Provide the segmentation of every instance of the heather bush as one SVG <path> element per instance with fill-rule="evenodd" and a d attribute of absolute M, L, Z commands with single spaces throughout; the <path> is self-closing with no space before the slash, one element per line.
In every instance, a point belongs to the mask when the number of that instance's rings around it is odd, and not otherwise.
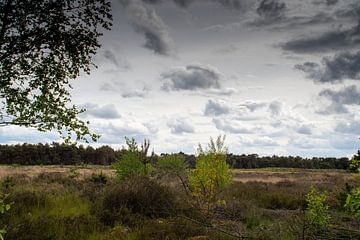
<path fill-rule="evenodd" d="M 130 220 L 134 220 L 134 215 L 136 219 L 166 217 L 171 216 L 178 207 L 175 196 L 171 190 L 168 187 L 160 185 L 147 177 L 134 177 L 110 187 L 105 191 L 101 206 L 101 210 L 99 211 L 100 217 L 105 224 L 109 225 L 113 225 L 116 223 L 132 224 Z"/>

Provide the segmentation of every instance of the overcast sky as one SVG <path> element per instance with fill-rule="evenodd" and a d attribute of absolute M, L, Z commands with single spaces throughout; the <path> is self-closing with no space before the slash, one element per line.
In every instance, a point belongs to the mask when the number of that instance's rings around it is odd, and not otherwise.
<path fill-rule="evenodd" d="M 234 153 L 257 153 L 261 155 L 340 156 L 350 156 L 356 152 L 360 145 L 358 138 L 360 134 L 360 4 L 357 0 L 158 0 L 113 0 L 114 25 L 112 30 L 103 35 L 101 48 L 94 59 L 98 67 L 88 76 L 82 76 L 73 82 L 72 98 L 75 104 L 88 110 L 80 117 L 90 120 L 92 130 L 102 135 L 98 143 L 91 144 L 97 146 L 105 144 L 120 147 L 124 142 L 124 136 L 134 137 L 139 141 L 148 137 L 156 153 L 167 152 L 179 152 L 194 153 L 198 142 L 206 144 L 210 136 L 226 134 L 229 150 Z M 31 129 L 8 127 L 0 129 L 0 143 L 41 142 L 59 141 L 56 133 L 41 133 Z"/>

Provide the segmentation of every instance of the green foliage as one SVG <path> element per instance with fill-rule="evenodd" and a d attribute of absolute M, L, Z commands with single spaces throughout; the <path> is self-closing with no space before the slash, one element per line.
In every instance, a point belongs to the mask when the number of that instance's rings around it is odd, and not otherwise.
<path fill-rule="evenodd" d="M 112 167 L 116 170 L 117 178 L 120 180 L 124 180 L 129 178 L 133 176 L 137 176 L 144 175 L 143 165 L 142 164 L 140 160 L 140 153 L 137 151 L 125 151 L 120 160 L 113 164 Z"/>
<path fill-rule="evenodd" d="M 352 190 L 351 194 L 348 194 L 346 199 L 346 203 L 344 207 L 350 212 L 356 216 L 356 217 L 360 218 L 360 187 Z"/>
<path fill-rule="evenodd" d="M 110 2 L 106 0 L 79 0 L 57 1 L 47 0 L 35 1 L 5 0 L 0 2 L 0 23 L 1 27 L 0 36 L 0 125 L 16 125 L 35 128 L 41 131 L 57 130 L 62 137 L 69 141 L 74 137 L 78 140 L 88 140 L 87 136 L 96 141 L 98 135 L 90 133 L 87 122 L 82 121 L 77 117 L 83 110 L 70 105 L 71 99 L 69 91 L 71 87 L 70 82 L 79 76 L 81 72 L 90 73 L 90 69 L 93 64 L 92 59 L 100 45 L 99 38 L 102 34 L 101 30 L 110 29 L 112 19 Z"/>
<path fill-rule="evenodd" d="M 189 185 L 190 185 L 193 197 L 195 197 L 200 205 L 206 209 L 209 210 L 217 204 L 221 202 L 218 198 L 218 195 L 231 181 L 232 176 L 229 167 L 226 162 L 226 156 L 227 150 L 224 144 L 225 136 L 222 138 L 220 135 L 215 142 L 211 137 L 208 148 L 204 151 L 201 145 L 199 144 L 198 152 L 199 152 L 198 156 L 196 160 L 196 168 L 192 170 L 189 178 Z"/>
<path fill-rule="evenodd" d="M 130 138 L 125 138 L 128 149 L 123 151 L 121 158 L 115 163 L 112 166 L 116 171 L 117 176 L 119 180 L 124 180 L 134 176 L 140 176 L 149 174 L 152 170 L 152 166 L 149 161 L 147 157 L 147 151 L 150 143 L 146 140 L 144 141 L 144 145 L 142 145 L 140 150 L 134 138 L 128 139 Z"/>
<path fill-rule="evenodd" d="M 349 170 L 353 172 L 358 173 L 360 172 L 360 150 L 357 155 L 354 155 L 350 162 L 349 166 Z"/>
<path fill-rule="evenodd" d="M 161 173 L 159 174 L 174 176 L 182 176 L 187 174 L 189 167 L 186 161 L 184 156 L 179 154 L 171 154 L 160 157 L 157 162 L 157 170 Z"/>
<path fill-rule="evenodd" d="M 7 201 L 8 195 L 5 195 L 1 194 L 0 199 L 0 214 L 4 214 L 6 212 L 10 210 L 11 204 L 7 203 Z M 4 240 L 4 236 L 6 233 L 6 232 L 5 228 L 1 228 L 3 229 L 0 229 L 0 239 L 3 240 Z"/>
<path fill-rule="evenodd" d="M 330 207 L 326 204 L 327 194 L 325 193 L 319 193 L 317 189 L 313 186 L 310 191 L 306 196 L 307 208 L 307 212 L 306 219 L 310 226 L 317 227 L 323 229 L 328 227 L 329 226 L 331 217 L 330 216 L 327 212 L 329 208 Z"/>
<path fill-rule="evenodd" d="M 215 154 L 221 154 L 226 155 L 228 152 L 228 150 L 225 144 L 226 135 L 221 136 L 220 134 L 215 141 L 211 136 L 210 138 L 210 142 L 209 142 L 206 150 L 205 151 L 200 143 L 198 146 L 198 154 L 200 155 L 204 155 L 212 153 Z"/>

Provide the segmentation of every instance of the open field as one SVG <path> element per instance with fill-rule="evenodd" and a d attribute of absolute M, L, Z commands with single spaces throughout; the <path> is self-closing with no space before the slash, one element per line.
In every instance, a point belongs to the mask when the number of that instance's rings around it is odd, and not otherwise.
<path fill-rule="evenodd" d="M 348 181 L 354 178 L 357 174 L 352 174 L 342 170 L 305 169 L 285 168 L 262 168 L 258 169 L 233 169 L 233 180 L 236 182 L 240 182 L 245 183 L 250 182 L 277 183 L 285 181 L 296 182 L 306 182 L 311 184 L 324 183 L 330 183 L 334 181 Z M 32 178 L 37 177 L 39 174 L 58 173 L 66 175 L 76 174 L 77 179 L 83 179 L 89 177 L 93 174 L 99 174 L 101 173 L 111 178 L 115 177 L 115 171 L 108 166 L 95 165 L 73 166 L 62 166 L 58 165 L 48 166 L 30 166 L 8 165 L 0 165 L 0 179 L 7 176 L 18 175 L 25 175 Z"/>
<path fill-rule="evenodd" d="M 76 171 L 77 178 L 83 179 L 92 175 L 93 174 L 98 174 L 102 173 L 110 177 L 115 176 L 114 171 L 108 166 L 95 165 L 81 166 L 68 166 L 70 165 L 64 166 L 57 165 L 47 166 L 30 166 L 8 165 L 0 165 L 0 178 L 3 178 L 7 176 L 18 175 L 25 175 L 31 178 L 36 177 L 40 174 L 57 173 L 67 175 L 72 174 Z"/>
<path fill-rule="evenodd" d="M 248 239 L 282 239 L 286 240 L 305 239 L 360 239 L 360 220 L 347 212 L 343 207 L 350 188 L 360 185 L 358 175 L 338 170 L 318 170 L 267 168 L 246 170 L 242 169 L 233 170 L 233 182 L 221 194 L 220 198 L 224 200 L 224 205 L 214 208 L 210 214 L 205 214 L 193 205 L 191 197 L 187 196 L 178 181 L 172 178 L 162 179 L 155 176 L 134 178 L 118 183 L 114 172 L 110 167 L 89 165 L 73 166 L 0 166 L 1 189 L 10 196 L 8 201 L 13 202 L 11 209 L 0 218 L 0 226 L 6 226 L 6 240 L 64 240 L 156 240 L 160 239 L 177 240 L 192 240 L 196 239 L 213 240 Z M 306 224 L 306 197 L 312 186 L 316 186 L 319 191 L 326 194 L 326 204 L 330 207 L 327 211 L 331 218 L 329 226 L 323 231 Z"/>

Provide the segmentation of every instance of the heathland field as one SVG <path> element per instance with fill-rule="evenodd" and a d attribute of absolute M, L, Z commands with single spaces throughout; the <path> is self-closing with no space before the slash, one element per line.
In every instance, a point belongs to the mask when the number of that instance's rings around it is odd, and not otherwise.
<path fill-rule="evenodd" d="M 355 187 L 359 185 L 359 176 L 342 170 L 320 170 L 268 168 L 260 169 L 240 169 L 232 170 L 232 182 L 218 194 L 219 204 L 207 205 L 210 209 L 200 209 L 195 201 L 196 196 L 189 196 L 179 179 L 171 176 L 161 177 L 154 170 L 150 175 L 134 177 L 119 182 L 116 178 L 116 172 L 109 167 L 88 165 L 74 166 L 12 166 L 0 166 L 1 188 L 8 196 L 7 201 L 11 203 L 11 209 L 2 216 L 1 223 L 6 229 L 5 239 L 19 240 L 24 239 L 87 239 L 111 240 L 120 239 L 254 239 L 360 239 L 360 220 L 344 209 L 347 195 Z M 308 196 L 312 186 L 318 190 L 314 196 L 324 196 L 323 205 L 325 209 L 318 208 L 318 217 L 326 219 L 326 224 L 317 226 L 311 221 Z"/>

